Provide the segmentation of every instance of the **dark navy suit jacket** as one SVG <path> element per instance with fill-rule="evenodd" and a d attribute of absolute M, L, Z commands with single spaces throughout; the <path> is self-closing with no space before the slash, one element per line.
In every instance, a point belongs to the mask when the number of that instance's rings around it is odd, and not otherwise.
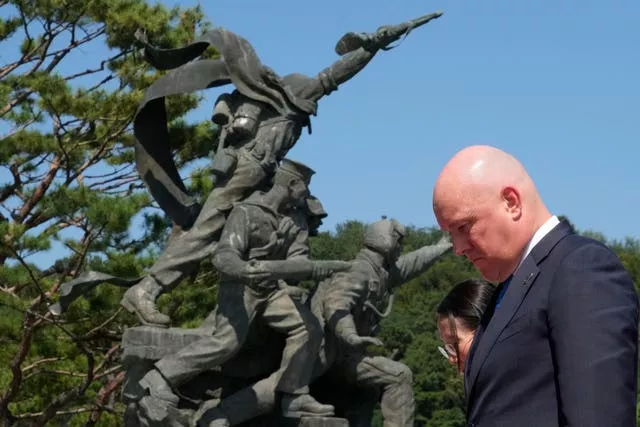
<path fill-rule="evenodd" d="M 535 246 L 516 271 L 498 308 L 489 310 L 473 342 L 465 368 L 465 385 L 468 425 L 476 427 L 548 427 L 559 426 L 592 427 L 636 427 L 638 325 L 638 297 L 632 280 L 615 254 L 600 242 L 574 234 L 567 222 L 561 222 Z"/>

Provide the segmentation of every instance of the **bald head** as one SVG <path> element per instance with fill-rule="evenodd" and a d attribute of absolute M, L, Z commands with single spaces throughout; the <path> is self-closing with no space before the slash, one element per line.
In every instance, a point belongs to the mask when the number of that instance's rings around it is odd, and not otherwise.
<path fill-rule="evenodd" d="M 493 277 L 484 277 L 490 280 L 510 274 L 512 264 L 517 264 L 521 252 L 537 229 L 550 215 L 544 206 L 533 182 L 520 162 L 508 153 L 494 147 L 483 145 L 466 147 L 457 153 L 445 166 L 438 177 L 433 192 L 433 202 L 434 212 L 442 229 L 451 233 L 456 253 L 469 257 L 480 270 L 484 270 Z M 456 235 L 458 243 L 456 248 Z"/>
<path fill-rule="evenodd" d="M 483 145 L 478 145 L 465 148 L 457 153 L 444 167 L 435 184 L 433 198 L 434 205 L 444 197 L 487 197 L 500 191 L 500 187 L 514 186 L 521 190 L 527 199 L 537 198 L 537 192 L 533 183 L 526 171 L 519 161 L 509 154 L 494 147 Z"/>

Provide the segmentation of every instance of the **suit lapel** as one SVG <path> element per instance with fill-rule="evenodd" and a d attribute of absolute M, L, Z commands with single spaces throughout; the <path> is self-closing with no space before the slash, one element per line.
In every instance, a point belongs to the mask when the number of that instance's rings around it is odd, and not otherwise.
<path fill-rule="evenodd" d="M 570 226 L 565 220 L 551 230 L 532 250 L 517 270 L 514 275 L 501 302 L 500 307 L 496 309 L 488 323 L 482 330 L 478 340 L 474 340 L 470 354 L 471 365 L 465 371 L 465 386 L 468 403 L 473 391 L 473 387 L 483 364 L 498 338 L 506 326 L 513 317 L 522 303 L 531 286 L 540 272 L 538 265 L 564 237 L 573 232 Z M 497 289 L 491 304 L 495 305 L 496 296 L 500 289 Z"/>
<path fill-rule="evenodd" d="M 530 256 L 534 258 L 537 264 L 547 257 L 553 248 L 566 236 L 574 232 L 568 222 L 562 221 L 547 234 L 532 250 Z"/>
<path fill-rule="evenodd" d="M 481 338 L 476 346 L 469 372 L 468 390 L 470 395 L 476 379 L 480 370 L 497 339 L 508 323 L 513 317 L 523 300 L 539 272 L 538 267 L 532 257 L 527 257 L 514 275 L 501 302 L 500 307 L 496 309 Z"/>

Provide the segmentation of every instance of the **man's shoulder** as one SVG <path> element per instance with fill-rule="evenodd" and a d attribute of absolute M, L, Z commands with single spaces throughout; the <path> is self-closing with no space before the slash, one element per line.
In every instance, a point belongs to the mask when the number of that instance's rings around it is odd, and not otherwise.
<path fill-rule="evenodd" d="M 588 270 L 592 273 L 606 273 L 614 271 L 621 271 L 626 270 L 621 260 L 614 250 L 601 241 L 590 237 L 577 234 L 571 234 L 562 239 L 549 255 L 549 265 L 554 265 L 555 277 L 558 278 L 564 274 L 572 275 Z"/>
<path fill-rule="evenodd" d="M 581 253 L 592 253 L 601 254 L 604 256 L 615 256 L 613 250 L 604 243 L 591 237 L 585 236 L 575 233 L 571 233 L 561 240 L 552 253 L 553 255 L 562 257 L 565 261 L 570 261 L 577 255 Z"/>

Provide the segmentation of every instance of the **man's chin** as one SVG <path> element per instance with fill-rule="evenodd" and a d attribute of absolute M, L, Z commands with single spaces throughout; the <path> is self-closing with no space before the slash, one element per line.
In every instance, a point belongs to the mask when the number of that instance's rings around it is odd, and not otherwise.
<path fill-rule="evenodd" d="M 481 274 L 485 280 L 492 282 L 498 281 L 499 274 L 492 270 L 490 270 L 484 261 L 484 259 L 479 260 L 475 260 L 473 263 L 476 268 Z"/>

